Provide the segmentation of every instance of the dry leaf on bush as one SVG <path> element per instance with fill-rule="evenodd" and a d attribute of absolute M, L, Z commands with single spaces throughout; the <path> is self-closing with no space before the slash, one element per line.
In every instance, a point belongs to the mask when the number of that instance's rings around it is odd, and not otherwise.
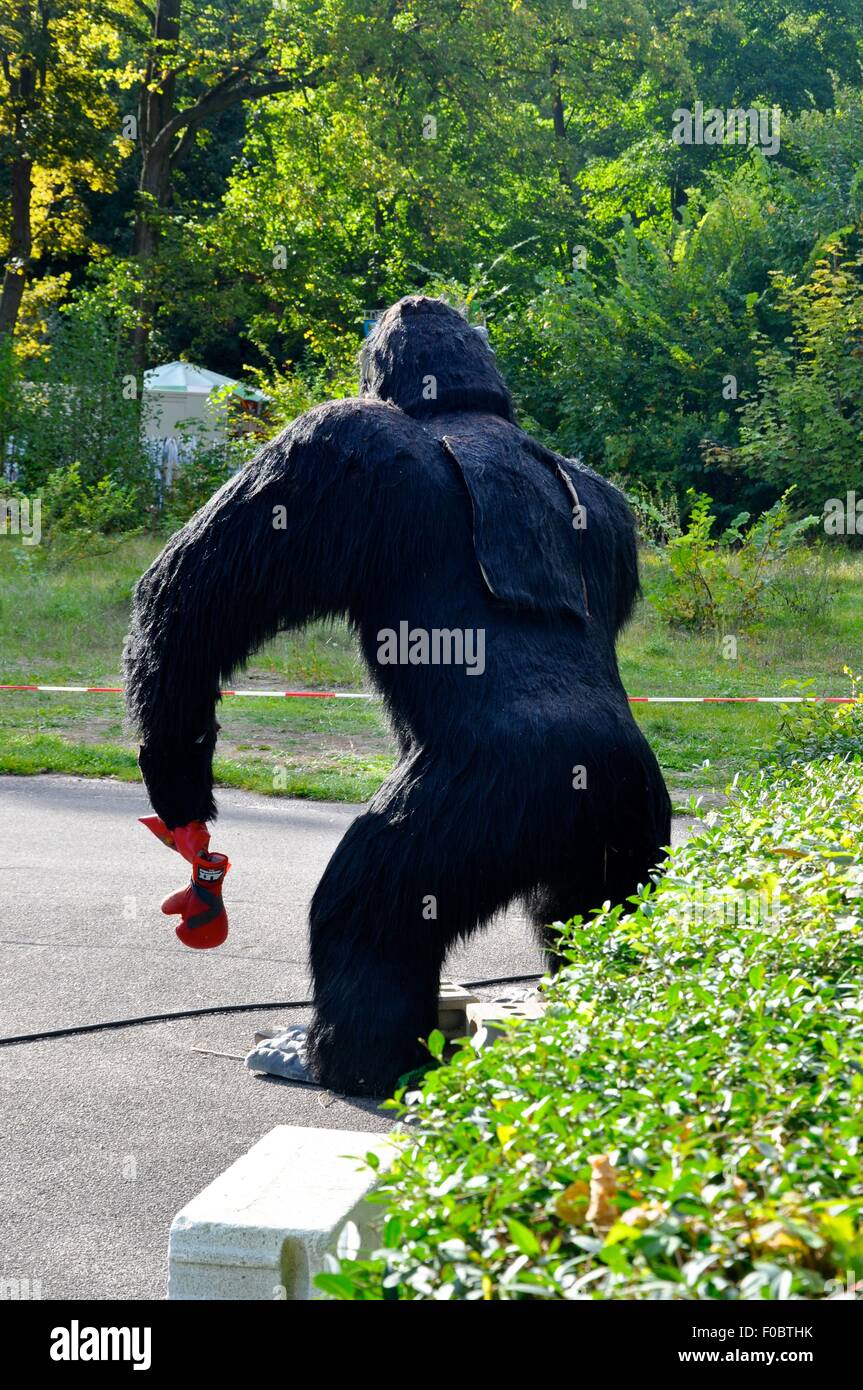
<path fill-rule="evenodd" d="M 590 1189 L 590 1203 L 585 1219 L 599 1232 L 607 1232 L 617 1220 L 618 1212 L 613 1200 L 617 1190 L 617 1180 L 615 1170 L 611 1165 L 607 1153 L 589 1158 L 591 1170 Z"/>

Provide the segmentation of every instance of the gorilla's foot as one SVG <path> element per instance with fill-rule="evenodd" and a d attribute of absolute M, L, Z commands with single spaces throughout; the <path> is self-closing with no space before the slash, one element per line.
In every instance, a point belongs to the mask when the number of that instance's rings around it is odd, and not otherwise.
<path fill-rule="evenodd" d="M 337 1028 L 316 1018 L 309 1029 L 306 1042 L 306 1060 L 310 1075 L 319 1084 L 337 1093 L 360 1096 L 385 1097 L 391 1095 L 400 1077 L 429 1061 L 428 1053 L 416 1039 L 394 1045 L 393 1039 L 378 1037 L 359 1036 L 347 1028 Z"/>

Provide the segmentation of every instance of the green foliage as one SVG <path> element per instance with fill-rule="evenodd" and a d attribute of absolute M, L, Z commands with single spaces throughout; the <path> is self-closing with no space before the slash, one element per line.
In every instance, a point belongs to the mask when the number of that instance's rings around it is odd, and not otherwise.
<path fill-rule="evenodd" d="M 81 482 L 89 489 L 109 478 L 117 488 L 134 492 L 143 509 L 153 500 L 152 468 L 140 444 L 140 402 L 120 325 L 90 302 L 74 303 L 57 318 L 53 326 L 51 352 L 47 360 L 33 363 L 26 381 L 20 381 L 14 435 L 14 455 L 21 487 L 30 493 L 45 485 L 50 475 L 77 463 Z"/>
<path fill-rule="evenodd" d="M 671 626 L 720 634 L 745 632 L 765 616 L 767 602 L 785 563 L 806 531 L 818 523 L 818 517 L 791 519 L 790 490 L 754 522 L 746 511 L 739 514 L 719 537 L 713 534 L 715 519 L 710 496 L 688 492 L 691 509 L 686 529 L 670 538 L 666 549 L 661 552 L 663 569 L 649 600 Z M 799 586 L 786 574 L 778 599 L 789 606 L 802 602 Z M 803 595 L 809 612 L 819 593 L 811 591 Z M 826 604 L 827 594 L 822 589 L 821 600 Z"/>
<path fill-rule="evenodd" d="M 21 389 L 20 374 L 14 351 L 11 335 L 2 335 L 0 339 L 0 467 L 11 453 L 11 445 L 17 428 L 21 397 Z"/>
<path fill-rule="evenodd" d="M 735 465 L 749 475 L 762 478 L 777 488 L 796 487 L 802 504 L 822 510 L 828 498 L 841 498 L 860 485 L 863 442 L 863 251 L 848 257 L 842 239 L 835 238 L 826 244 L 810 275 L 798 283 L 791 277 L 772 272 L 777 307 L 790 315 L 791 332 L 782 345 L 773 343 L 763 334 L 756 335 L 757 389 L 745 403 L 741 415 L 741 444 L 732 457 Z"/>
<path fill-rule="evenodd" d="M 57 269 L 64 260 L 72 262 L 94 249 L 88 233 L 89 213 L 86 194 L 113 192 L 125 151 L 118 137 L 119 117 L 113 96 L 107 92 L 104 68 L 118 57 L 118 31 L 85 0 L 64 0 L 60 3 L 18 0 L 0 9 L 0 187 L 0 256 L 9 262 L 0 293 L 0 321 L 17 327 L 16 349 L 25 356 L 39 355 L 45 327 L 44 310 L 68 293 L 69 272 Z M 42 268 L 40 279 L 30 280 L 33 271 Z M 115 0 L 124 9 L 129 0 Z M 20 314 L 16 307 L 23 292 Z"/>
<path fill-rule="evenodd" d="M 414 0 L 409 10 L 348 2 L 328 5 L 300 25 L 307 35 L 325 30 L 330 57 L 324 79 L 256 110 L 212 236 L 224 249 L 224 258 L 263 289 L 250 331 L 255 344 L 277 355 L 281 343 L 295 360 L 304 346 L 324 355 L 338 334 L 359 335 L 362 309 L 379 308 L 433 278 L 469 280 L 472 263 L 492 261 L 504 249 L 533 238 L 534 255 L 520 256 L 510 268 L 509 282 L 528 294 L 538 265 L 566 266 L 572 219 L 572 184 L 579 161 L 573 143 L 556 135 L 548 107 L 557 87 L 568 111 L 581 96 L 591 104 L 627 89 L 631 64 L 652 65 L 649 17 L 642 0 L 608 0 L 603 6 L 578 12 L 539 0 L 525 7 L 502 0 Z M 552 83 L 547 76 L 550 60 L 557 77 Z"/>
<path fill-rule="evenodd" d="M 332 1297 L 355 1300 L 675 1299 L 680 1300 L 822 1298 L 863 1274 L 863 1190 L 859 1154 L 863 1107 L 863 1009 L 858 980 L 863 961 L 863 853 L 856 828 L 863 815 L 863 764 L 833 759 L 822 765 L 772 769 L 737 785 L 725 814 L 710 813 L 705 826 L 667 861 L 660 881 L 622 906 L 607 906 L 586 923 L 577 918 L 560 937 L 564 968 L 545 988 L 550 1006 L 542 1021 L 521 1023 L 486 1051 L 464 1044 L 452 1061 L 388 1104 L 405 1123 L 395 1167 L 383 1176 L 373 1200 L 384 1205 L 381 1247 L 365 1258 L 339 1260 L 321 1284 Z M 613 1209 L 602 1222 L 588 1217 L 592 1157 L 607 1154 L 614 1174 L 604 1193 Z"/>
<path fill-rule="evenodd" d="M 677 498 L 673 490 L 665 490 L 660 487 L 652 489 L 637 481 L 633 482 L 619 475 L 611 479 L 625 494 L 635 518 L 639 540 L 657 554 L 672 540 L 681 535 L 683 527 Z"/>
<path fill-rule="evenodd" d="M 0 146 L 36 152 L 31 216 L 34 246 L 17 346 L 20 354 L 46 354 L 45 317 L 63 295 L 85 304 L 82 282 L 125 333 L 143 318 L 154 361 L 186 355 L 234 376 L 253 369 L 265 375 L 281 421 L 323 398 L 353 390 L 363 314 L 413 290 L 472 285 L 527 426 L 598 468 L 655 489 L 709 491 L 723 526 L 743 507 L 756 515 L 792 483 L 808 509 L 841 492 L 859 454 L 858 268 L 849 232 L 863 216 L 862 111 L 858 58 L 863 29 L 857 0 L 833 0 L 828 7 L 735 0 L 705 9 L 677 0 L 609 0 L 581 11 L 546 0 L 416 0 L 396 7 L 359 0 L 249 0 L 228 22 L 219 7 L 181 5 L 177 35 L 153 42 L 151 13 L 128 0 L 93 14 L 77 1 L 45 15 L 31 4 L 0 27 L 10 86 L 33 58 L 32 29 L 46 77 L 29 103 L 9 101 Z M 781 146 L 773 158 L 737 145 L 676 145 L 670 136 L 674 110 L 697 99 L 720 106 L 781 106 Z M 158 236 L 149 253 L 130 247 L 126 222 L 147 139 L 118 135 L 139 98 L 152 105 L 157 91 L 177 124 L 168 190 L 137 196 Z M 89 463 L 78 438 L 57 449 L 57 407 L 43 394 L 30 400 L 50 418 L 34 443 L 39 481 L 66 459 Z M 10 214 L 0 206 L 0 243 L 9 241 Z M 813 273 L 814 260 L 825 255 L 844 262 Z"/>
<path fill-rule="evenodd" d="M 776 159 L 726 152 L 692 181 L 676 220 L 640 210 L 632 185 L 613 178 L 614 219 L 598 218 L 598 204 L 578 234 L 587 260 L 570 278 L 550 269 L 540 275 L 542 289 L 529 302 L 509 306 L 495 321 L 495 341 L 527 418 L 564 452 L 581 453 L 593 466 L 651 487 L 661 480 L 679 493 L 708 486 L 723 523 L 743 506 L 755 513 L 796 482 L 800 504 L 820 511 L 826 496 L 843 494 L 860 456 L 859 383 L 859 268 L 836 265 L 849 223 L 861 219 L 860 135 L 863 111 L 859 90 L 836 91 L 836 109 L 782 120 L 782 148 Z M 809 276 L 815 259 L 826 253 L 831 264 Z M 824 419 L 824 455 L 818 455 L 820 419 Z M 663 180 L 680 178 L 679 166 L 662 172 Z M 790 346 L 785 341 L 793 318 L 798 324 Z M 658 157 L 647 179 L 663 167 Z M 594 186 L 597 166 L 587 166 Z"/>
<path fill-rule="evenodd" d="M 521 403 L 565 453 L 583 453 L 587 462 L 605 472 L 619 472 L 643 484 L 671 483 L 681 494 L 704 476 L 704 447 L 735 442 L 735 391 L 754 381 L 749 341 L 753 326 L 753 304 L 764 275 L 764 184 L 757 161 L 746 177 L 729 183 L 701 209 L 688 213 L 685 225 L 660 232 L 625 226 L 612 241 L 588 240 L 586 266 L 564 282 L 547 274 L 541 292 L 523 313 L 509 317 L 502 330 L 501 356 L 515 378 Z M 747 495 L 737 480 L 738 496 L 757 506 L 758 490 Z M 723 474 L 717 474 L 715 489 L 729 494 Z"/>
<path fill-rule="evenodd" d="M 848 704 L 835 705 L 818 702 L 813 698 L 802 704 L 782 706 L 779 735 L 770 757 L 786 764 L 805 761 L 815 761 L 838 756 L 863 756 L 863 676 L 856 675 L 846 666 L 845 673 L 850 677 L 851 687 Z M 790 693 L 811 696 L 814 680 L 790 681 L 785 683 Z"/>
<path fill-rule="evenodd" d="M 356 395 L 359 377 L 358 343 L 344 337 L 318 359 L 308 352 L 289 370 L 280 370 L 271 362 L 267 373 L 261 371 L 254 373 L 269 399 L 268 418 L 274 429 L 283 427 L 308 409 L 327 400 Z"/>
<path fill-rule="evenodd" d="M 80 463 L 76 460 L 49 473 L 41 490 L 43 509 L 43 527 L 46 541 L 75 537 L 84 546 L 93 535 L 126 534 L 140 530 L 148 518 L 142 513 L 139 494 L 135 488 L 122 486 L 109 475 L 89 484 L 82 480 Z"/>
<path fill-rule="evenodd" d="M 166 495 L 160 517 L 160 524 L 171 531 L 178 529 L 246 462 L 258 446 L 259 441 L 252 437 L 245 436 L 209 447 L 202 445 L 186 457 L 177 470 L 173 485 Z"/>

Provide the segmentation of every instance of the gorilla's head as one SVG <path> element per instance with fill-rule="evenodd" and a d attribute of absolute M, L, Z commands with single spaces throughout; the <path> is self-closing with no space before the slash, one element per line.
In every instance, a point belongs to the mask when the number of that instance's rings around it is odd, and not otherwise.
<path fill-rule="evenodd" d="M 385 312 L 364 344 L 360 357 L 360 394 L 393 402 L 415 417 L 456 410 L 479 410 L 497 414 L 510 421 L 514 419 L 511 396 L 496 366 L 494 356 L 483 331 L 470 326 L 460 313 L 441 300 L 413 294 L 400 300 Z"/>

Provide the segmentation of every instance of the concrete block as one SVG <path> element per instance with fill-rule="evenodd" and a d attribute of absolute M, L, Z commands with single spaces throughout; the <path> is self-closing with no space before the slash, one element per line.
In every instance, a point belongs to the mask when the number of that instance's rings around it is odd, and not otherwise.
<path fill-rule="evenodd" d="M 437 1026 L 446 1038 L 462 1037 L 467 1035 L 466 1009 L 468 1005 L 477 1002 L 477 996 L 460 984 L 449 980 L 441 980 L 439 988 Z"/>
<path fill-rule="evenodd" d="M 460 983 L 442 978 L 439 985 L 439 993 L 438 1000 L 440 1008 L 465 1007 L 467 1004 L 477 1002 L 478 996 Z"/>
<path fill-rule="evenodd" d="M 280 1126 L 272 1130 L 191 1201 L 176 1216 L 170 1229 L 168 1295 L 169 1300 L 311 1300 L 319 1296 L 311 1282 L 325 1267 L 324 1254 L 334 1253 L 338 1239 L 348 1222 L 353 1223 L 362 1252 L 376 1248 L 376 1227 L 384 1209 L 362 1201 L 376 1182 L 376 1174 L 358 1163 L 370 1149 L 380 1157 L 380 1170 L 389 1167 L 394 1151 L 387 1135 L 357 1131 Z"/>
<path fill-rule="evenodd" d="M 516 1002 L 487 1001 L 468 1005 L 466 1011 L 469 1035 L 473 1036 L 483 1030 L 485 1031 L 484 1045 L 490 1044 L 503 1034 L 511 1023 L 528 1019 L 539 1019 L 545 1011 L 545 1005 L 537 999 L 531 998 Z"/>

